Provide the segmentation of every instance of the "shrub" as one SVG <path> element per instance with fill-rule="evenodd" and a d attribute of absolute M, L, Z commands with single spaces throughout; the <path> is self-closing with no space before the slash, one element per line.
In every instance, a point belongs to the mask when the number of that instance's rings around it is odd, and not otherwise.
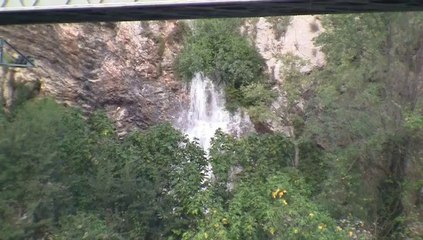
<path fill-rule="evenodd" d="M 279 17 L 271 17 L 267 18 L 267 21 L 272 24 L 272 28 L 275 34 L 275 39 L 278 40 L 285 35 L 289 25 L 290 25 L 291 21 L 291 17 L 287 16 L 283 16 L 285 17 L 277 16 Z"/>
<path fill-rule="evenodd" d="M 64 217 L 60 220 L 60 230 L 54 234 L 54 239 L 62 240 L 73 239 L 95 239 L 114 240 L 123 239 L 115 233 L 107 226 L 105 221 L 93 214 L 83 213 L 79 213 L 76 215 L 71 215 Z"/>
<path fill-rule="evenodd" d="M 262 73 L 264 61 L 260 55 L 252 45 L 246 39 L 242 37 L 239 30 L 240 24 L 240 20 L 228 19 L 213 19 L 209 20 L 199 20 L 194 23 L 194 29 L 192 35 L 188 36 L 183 50 L 177 60 L 176 65 L 177 70 L 182 78 L 188 81 L 198 72 L 202 72 L 218 84 L 223 84 L 228 87 L 233 87 L 237 89 L 251 83 L 260 81 L 263 77 Z"/>

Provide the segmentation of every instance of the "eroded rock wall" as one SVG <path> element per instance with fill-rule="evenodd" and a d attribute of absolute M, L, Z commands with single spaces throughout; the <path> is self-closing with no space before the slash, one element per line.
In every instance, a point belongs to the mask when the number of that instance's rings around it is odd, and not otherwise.
<path fill-rule="evenodd" d="M 316 68 L 322 68 L 325 64 L 325 58 L 319 47 L 314 44 L 314 39 L 325 30 L 321 26 L 320 16 L 312 16 L 308 15 L 304 16 L 256 18 L 252 18 L 245 21 L 242 31 L 255 45 L 266 62 L 269 79 L 273 83 L 274 89 L 279 95 L 272 105 L 272 111 L 281 118 L 267 121 L 269 122 L 259 124 L 261 128 L 259 131 L 264 132 L 282 132 L 291 137 L 293 133 L 293 128 L 288 121 L 281 121 L 281 119 L 288 117 L 283 114 L 288 114 L 286 94 L 284 86 L 284 77 L 281 69 L 283 66 L 283 59 L 286 54 L 290 54 L 298 57 L 304 60 L 306 64 L 300 71 L 306 74 Z M 305 99 L 300 99 L 296 107 L 297 111 L 302 112 Z"/>
<path fill-rule="evenodd" d="M 79 107 L 88 112 L 100 109 L 105 110 L 116 125 L 122 135 L 135 128 L 144 128 L 165 121 L 174 122 L 188 105 L 188 98 L 186 89 L 180 81 L 176 79 L 173 69 L 174 60 L 181 49 L 183 32 L 188 23 L 181 21 L 95 23 L 10 26 L 0 26 L 0 36 L 24 53 L 36 59 L 36 68 L 26 70 L 18 69 L 14 75 L 16 82 L 41 82 L 41 94 L 50 96 L 67 105 Z M 284 78 L 281 74 L 282 59 L 283 55 L 289 53 L 299 56 L 308 62 L 305 72 L 324 65 L 324 56 L 312 41 L 322 30 L 318 16 L 296 16 L 290 18 L 288 23 L 281 20 L 288 17 L 257 18 L 246 19 L 242 28 L 243 33 L 250 38 L 266 61 L 269 78 L 275 82 L 275 88 L 279 93 L 279 98 L 273 105 L 274 111 L 283 112 L 285 101 L 283 83 Z M 282 131 L 288 134 L 291 130 L 289 126 L 276 121 L 268 123 L 271 131 Z"/>
<path fill-rule="evenodd" d="M 180 49 L 181 33 L 181 23 L 174 21 L 164 22 L 131 22 L 109 23 L 61 24 L 49 25 L 0 26 L 0 36 L 5 39 L 23 53 L 36 59 L 36 68 L 25 70 L 18 70 L 15 76 L 15 81 L 22 82 L 41 81 L 41 94 L 50 96 L 67 105 L 80 107 L 88 112 L 103 108 L 115 122 L 122 135 L 133 128 L 145 128 L 159 122 L 170 121 L 186 102 L 185 90 L 180 82 L 175 79 L 172 67 L 174 59 Z"/>

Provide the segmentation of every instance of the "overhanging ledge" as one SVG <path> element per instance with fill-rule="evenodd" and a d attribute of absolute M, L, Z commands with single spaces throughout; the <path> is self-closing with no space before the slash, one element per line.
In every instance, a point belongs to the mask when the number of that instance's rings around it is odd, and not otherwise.
<path fill-rule="evenodd" d="M 12 7 L 7 7 L 7 5 L 0 7 L 0 25 L 15 24 L 48 23 L 77 22 L 106 21 L 156 20 L 177 19 L 213 18 L 230 17 L 252 17 L 286 15 L 322 14 L 333 13 L 373 12 L 382 11 L 423 11 L 423 1 L 410 0 L 406 1 L 356 0 L 270 0 L 239 0 L 235 1 L 231 0 L 193 0 L 189 1 L 185 0 L 164 0 L 160 1 L 148 0 L 130 3 L 99 3 L 95 4 L 46 6 Z"/>

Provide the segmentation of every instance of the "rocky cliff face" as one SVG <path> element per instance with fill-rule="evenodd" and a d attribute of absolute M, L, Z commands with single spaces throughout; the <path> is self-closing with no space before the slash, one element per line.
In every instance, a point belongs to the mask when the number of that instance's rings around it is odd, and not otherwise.
<path fill-rule="evenodd" d="M 242 30 L 249 36 L 265 60 L 271 77 L 279 82 L 283 83 L 283 77 L 280 70 L 281 68 L 283 55 L 289 53 L 297 56 L 303 59 L 308 63 L 303 71 L 306 72 L 311 70 L 316 67 L 322 67 L 325 63 L 323 53 L 314 45 L 313 40 L 316 37 L 323 31 L 320 21 L 319 16 L 313 16 L 307 15 L 305 16 L 281 17 L 274 17 L 250 19 L 246 21 Z"/>
<path fill-rule="evenodd" d="M 319 16 L 309 16 L 280 17 L 275 17 L 248 19 L 241 30 L 249 37 L 265 60 L 269 76 L 274 82 L 274 90 L 278 93 L 278 97 L 272 105 L 272 111 L 278 115 L 283 115 L 286 110 L 286 93 L 284 87 L 284 77 L 281 71 L 283 64 L 283 59 L 286 54 L 290 54 L 298 57 L 304 60 L 306 64 L 301 70 L 304 74 L 313 70 L 313 69 L 323 67 L 325 63 L 324 55 L 317 46 L 314 45 L 314 38 L 318 36 L 323 30 Z M 284 121 L 274 120 L 270 120 L 266 123 L 260 123 L 261 132 L 284 132 L 287 136 L 292 136 L 294 128 Z M 297 108 L 300 113 L 303 109 L 303 102 L 299 101 Z"/>
<path fill-rule="evenodd" d="M 133 22 L 39 25 L 17 26 L 0 26 L 0 35 L 25 54 L 32 56 L 36 61 L 37 68 L 16 71 L 15 81 L 20 82 L 41 81 L 41 94 L 53 97 L 64 104 L 81 107 L 85 111 L 92 111 L 98 109 L 104 109 L 115 122 L 122 135 L 133 127 L 144 128 L 156 123 L 164 121 L 173 121 L 172 117 L 181 110 L 182 106 L 186 103 L 185 90 L 180 82 L 175 79 L 172 68 L 173 61 L 180 48 L 181 32 L 181 24 L 174 21 L 165 22 Z"/>
<path fill-rule="evenodd" d="M 16 82 L 41 82 L 41 95 L 48 95 L 67 105 L 79 107 L 88 112 L 100 109 L 105 110 L 116 124 L 120 134 L 124 134 L 134 128 L 145 128 L 159 122 L 169 121 L 174 122 L 188 103 L 187 92 L 182 83 L 176 79 L 172 68 L 174 60 L 181 48 L 182 36 L 186 23 L 179 21 L 164 21 L 160 22 L 129 22 L 12 26 L 0 26 L 0 35 L 25 54 L 33 57 L 36 61 L 37 68 L 17 71 L 14 76 Z M 305 71 L 324 64 L 323 54 L 313 44 L 313 38 L 322 31 L 318 18 L 311 16 L 295 16 L 286 21 L 278 17 L 247 19 L 241 29 L 253 42 L 266 61 L 270 77 L 277 83 L 275 87 L 281 96 L 274 104 L 275 111 L 283 107 L 283 77 L 280 73 L 282 54 L 289 53 L 302 57 L 310 63 Z M 273 131 L 283 131 L 289 134 L 289 127 L 274 122 L 269 123 Z"/>

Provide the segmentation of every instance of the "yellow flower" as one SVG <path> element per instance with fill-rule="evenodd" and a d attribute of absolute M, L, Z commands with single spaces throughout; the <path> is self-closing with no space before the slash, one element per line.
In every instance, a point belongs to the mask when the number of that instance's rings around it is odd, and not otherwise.
<path fill-rule="evenodd" d="M 294 231 L 295 234 L 299 232 L 297 228 L 295 228 Z"/>
<path fill-rule="evenodd" d="M 283 198 L 282 202 L 284 205 L 288 205 L 287 201 L 284 199 Z"/>
<path fill-rule="evenodd" d="M 319 230 L 322 230 L 323 228 L 322 224 L 321 226 L 320 224 L 318 227 Z"/>
<path fill-rule="evenodd" d="M 272 198 L 275 199 L 276 199 L 277 196 L 280 191 L 279 187 L 276 191 L 272 192 Z"/>
<path fill-rule="evenodd" d="M 224 225 L 228 224 L 228 221 L 225 217 L 224 219 L 223 217 L 222 222 Z"/>
<path fill-rule="evenodd" d="M 271 234 L 272 235 L 274 235 L 275 231 L 276 231 L 275 228 L 271 227 L 269 231 Z"/>
<path fill-rule="evenodd" d="M 349 237 L 353 237 L 353 232 L 351 231 L 349 231 Z"/>
<path fill-rule="evenodd" d="M 309 215 L 312 219 L 314 217 L 314 213 L 310 213 Z"/>
<path fill-rule="evenodd" d="M 283 190 L 283 194 L 284 192 L 286 195 L 287 191 L 288 190 Z"/>
<path fill-rule="evenodd" d="M 336 229 L 336 231 L 342 231 L 342 228 L 339 226 L 337 226 Z"/>
<path fill-rule="evenodd" d="M 285 193 L 281 191 L 278 193 L 278 197 L 281 198 L 282 198 L 284 194 Z"/>
<path fill-rule="evenodd" d="M 213 225 L 215 226 L 213 227 L 218 228 L 219 226 L 219 224 L 217 223 Z"/>
<path fill-rule="evenodd" d="M 204 233 L 205 240 L 206 239 L 208 239 L 208 233 Z"/>

